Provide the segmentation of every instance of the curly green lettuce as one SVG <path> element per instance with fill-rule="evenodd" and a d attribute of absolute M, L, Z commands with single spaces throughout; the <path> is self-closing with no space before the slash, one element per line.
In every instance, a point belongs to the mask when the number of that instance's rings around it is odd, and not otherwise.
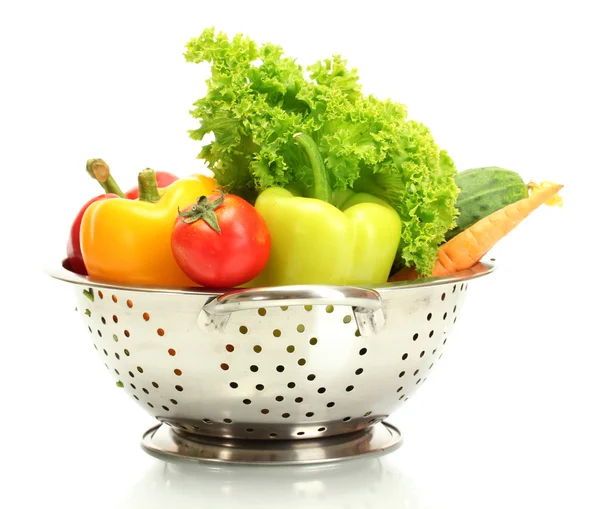
<path fill-rule="evenodd" d="M 272 44 L 259 45 L 239 33 L 232 39 L 209 28 L 188 43 L 184 57 L 191 63 L 210 63 L 211 71 L 205 95 L 195 102 L 191 113 L 200 123 L 199 128 L 189 132 L 192 138 L 201 141 L 211 133 L 215 138 L 203 146 L 198 157 L 204 159 L 221 185 L 252 202 L 260 191 L 272 186 L 284 186 L 310 196 L 312 173 L 305 155 L 293 141 L 293 135 L 299 131 L 309 135 L 318 143 L 334 189 L 371 193 L 388 201 L 398 212 L 404 223 L 399 251 L 399 265 L 414 266 L 422 276 L 431 273 L 439 244 L 443 242 L 446 231 L 454 226 L 457 213 L 454 205 L 458 194 L 454 179 L 456 171 L 453 161 L 445 151 L 440 151 L 427 127 L 407 118 L 406 106 L 362 94 L 356 69 L 348 69 L 345 61 L 338 55 L 315 63 L 304 70 L 294 59 L 284 56 L 282 48 Z"/>

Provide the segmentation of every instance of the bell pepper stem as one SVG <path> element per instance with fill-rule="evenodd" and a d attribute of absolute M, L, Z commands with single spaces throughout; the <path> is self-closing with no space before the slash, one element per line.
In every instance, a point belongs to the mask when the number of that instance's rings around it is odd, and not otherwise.
<path fill-rule="evenodd" d="M 149 168 L 146 168 L 139 173 L 138 176 L 139 200 L 153 203 L 158 201 L 160 197 L 158 190 L 155 171 Z"/>
<path fill-rule="evenodd" d="M 293 137 L 296 142 L 305 152 L 308 158 L 313 171 L 314 179 L 314 197 L 331 204 L 332 195 L 331 188 L 329 181 L 328 173 L 316 143 L 311 137 L 303 133 L 296 133 Z"/>
<path fill-rule="evenodd" d="M 100 159 L 89 159 L 86 163 L 86 172 L 102 186 L 106 193 L 112 193 L 122 198 L 126 197 L 118 185 L 110 172 L 110 168 L 104 160 Z"/>

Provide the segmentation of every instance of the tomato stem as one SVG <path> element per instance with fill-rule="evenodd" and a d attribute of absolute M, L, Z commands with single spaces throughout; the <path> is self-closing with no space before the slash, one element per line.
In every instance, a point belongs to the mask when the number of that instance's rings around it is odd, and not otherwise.
<path fill-rule="evenodd" d="M 139 173 L 138 176 L 139 200 L 153 203 L 158 201 L 160 197 L 158 190 L 155 171 L 149 168 L 146 168 Z"/>
<path fill-rule="evenodd" d="M 182 221 L 187 224 L 192 223 L 201 219 L 205 221 L 210 227 L 221 235 L 221 231 L 215 211 L 218 207 L 222 205 L 224 201 L 225 195 L 223 191 L 219 190 L 220 196 L 212 201 L 209 201 L 208 197 L 204 196 L 199 197 L 196 203 L 186 210 L 182 211 L 178 211 Z"/>
<path fill-rule="evenodd" d="M 126 197 L 111 174 L 108 164 L 102 159 L 96 158 L 98 159 L 89 159 L 86 163 L 86 172 L 102 186 L 106 193 L 112 193 L 122 198 Z"/>

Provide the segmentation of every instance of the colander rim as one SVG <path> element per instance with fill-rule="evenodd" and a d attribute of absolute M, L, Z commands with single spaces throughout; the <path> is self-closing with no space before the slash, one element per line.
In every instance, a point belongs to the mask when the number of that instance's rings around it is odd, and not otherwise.
<path fill-rule="evenodd" d="M 123 290 L 164 294 L 208 295 L 213 296 L 241 290 L 241 288 L 176 287 L 168 287 L 123 283 L 118 283 L 107 280 L 93 279 L 88 276 L 81 275 L 71 271 L 67 259 L 63 259 L 60 263 L 49 264 L 44 267 L 44 272 L 54 279 L 80 286 L 119 290 Z M 489 258 L 479 262 L 471 268 L 450 275 L 426 278 L 409 281 L 393 282 L 376 285 L 352 285 L 353 287 L 374 290 L 381 293 L 395 292 L 417 288 L 430 287 L 455 283 L 461 283 L 482 277 L 491 273 L 495 270 L 495 258 Z M 298 286 L 324 286 L 322 285 L 294 285 Z M 342 286 L 330 285 L 325 285 L 334 288 Z M 269 287 L 274 289 L 283 287 Z"/>

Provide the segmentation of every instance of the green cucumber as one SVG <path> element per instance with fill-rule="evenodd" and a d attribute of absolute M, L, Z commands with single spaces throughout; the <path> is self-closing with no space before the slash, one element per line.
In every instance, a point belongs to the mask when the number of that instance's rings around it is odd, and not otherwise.
<path fill-rule="evenodd" d="M 456 222 L 457 226 L 447 232 L 445 238 L 449 240 L 458 234 L 467 229 L 481 219 L 506 206 L 528 196 L 528 187 L 519 174 L 513 171 L 497 167 L 485 167 L 466 170 L 456 174 L 455 179 L 456 184 L 460 191 L 455 205 L 459 212 Z"/>

